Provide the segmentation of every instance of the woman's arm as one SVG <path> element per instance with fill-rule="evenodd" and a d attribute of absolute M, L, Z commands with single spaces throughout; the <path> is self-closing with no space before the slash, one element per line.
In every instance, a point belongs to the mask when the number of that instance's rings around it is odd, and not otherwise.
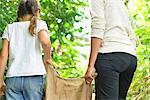
<path fill-rule="evenodd" d="M 94 70 L 94 66 L 97 56 L 99 50 L 102 43 L 102 39 L 98 38 L 91 38 L 91 50 L 89 60 L 88 68 L 85 75 L 85 79 L 87 83 L 91 83 L 93 79 L 93 75 L 92 75 Z"/>
<path fill-rule="evenodd" d="M 88 67 L 87 71 L 85 75 L 85 79 L 87 83 L 91 83 L 93 79 L 92 72 L 93 74 L 94 66 L 97 56 L 98 52 L 99 51 L 103 41 L 103 38 L 105 30 L 105 22 L 106 24 L 105 17 L 105 12 L 104 14 L 105 9 L 104 4 L 105 6 L 105 0 L 92 0 L 91 3 L 91 25 L 92 31 L 91 38 L 92 36 L 91 41 L 91 50 L 90 54 Z"/>
<path fill-rule="evenodd" d="M 47 34 L 47 31 L 45 30 L 41 30 L 39 33 L 39 38 L 42 45 L 42 47 L 44 51 L 44 63 L 47 71 L 47 69 L 48 65 L 51 64 L 51 45 L 50 40 Z"/>
<path fill-rule="evenodd" d="M 8 42 L 5 38 L 3 41 L 2 51 L 1 49 L 0 56 L 0 95 L 4 94 L 3 93 L 3 89 L 2 89 L 4 84 L 4 80 L 3 79 L 6 66 L 8 58 L 9 46 L 9 40 Z"/>
<path fill-rule="evenodd" d="M 91 39 L 91 50 L 90 55 L 88 67 L 89 65 L 89 67 L 93 67 L 95 63 L 97 56 L 99 50 L 102 44 L 102 39 L 94 37 L 92 38 Z"/>

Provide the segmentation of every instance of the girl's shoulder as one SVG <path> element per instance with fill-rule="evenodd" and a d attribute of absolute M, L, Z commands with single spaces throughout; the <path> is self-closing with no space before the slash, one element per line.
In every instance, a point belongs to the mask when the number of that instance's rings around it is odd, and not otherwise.
<path fill-rule="evenodd" d="M 7 26 L 12 28 L 15 27 L 21 27 L 25 25 L 27 25 L 31 22 L 29 21 L 23 21 L 21 22 L 14 22 L 7 25 Z"/>
<path fill-rule="evenodd" d="M 39 25 L 44 24 L 46 24 L 46 21 L 42 20 L 37 20 L 37 24 Z"/>
<path fill-rule="evenodd" d="M 30 21 L 21 21 L 19 22 L 14 22 L 7 25 L 11 26 L 20 25 L 30 24 Z M 38 19 L 37 22 L 37 24 L 40 24 L 47 23 L 43 20 Z"/>
<path fill-rule="evenodd" d="M 21 21 L 19 22 L 14 22 L 10 25 L 22 24 L 27 24 L 31 22 L 29 21 Z"/>
<path fill-rule="evenodd" d="M 46 21 L 42 20 L 37 20 L 37 27 L 47 27 L 47 25 Z"/>
<path fill-rule="evenodd" d="M 18 28 L 22 29 L 23 28 L 28 28 L 30 24 L 30 21 L 23 21 L 19 22 L 14 22 L 7 25 L 6 27 L 10 29 L 13 29 L 16 28 L 14 29 Z M 47 27 L 46 21 L 42 20 L 37 20 L 37 27 Z"/>
<path fill-rule="evenodd" d="M 39 31 L 44 29 L 44 30 L 48 31 L 48 26 L 44 20 L 37 20 L 36 32 L 38 33 Z"/>

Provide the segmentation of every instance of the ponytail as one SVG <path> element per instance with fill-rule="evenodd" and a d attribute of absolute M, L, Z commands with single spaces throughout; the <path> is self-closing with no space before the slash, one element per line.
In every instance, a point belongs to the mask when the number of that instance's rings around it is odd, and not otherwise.
<path fill-rule="evenodd" d="M 32 15 L 31 20 L 30 18 L 30 22 L 29 31 L 32 36 L 34 36 L 36 34 L 35 29 L 37 25 L 38 15 L 37 16 L 37 11 L 40 10 L 40 5 L 37 0 L 22 0 L 20 1 L 20 5 L 19 5 L 17 14 L 18 16 L 17 17 L 17 21 L 19 21 L 19 19 L 20 19 L 24 16 L 28 14 Z"/>
<path fill-rule="evenodd" d="M 37 15 L 38 5 L 37 0 L 35 3 L 35 0 L 33 5 L 30 1 L 26 1 L 26 8 L 29 10 L 31 10 L 33 15 L 30 21 L 29 31 L 32 37 L 33 36 L 36 34 L 35 29 L 37 25 L 37 18 L 38 20 Z M 35 5 L 36 4 L 36 6 L 32 6 Z"/>
<path fill-rule="evenodd" d="M 35 29 L 37 25 L 37 18 L 38 20 L 37 16 L 33 16 L 31 19 L 29 29 L 30 34 L 33 36 L 36 34 Z"/>

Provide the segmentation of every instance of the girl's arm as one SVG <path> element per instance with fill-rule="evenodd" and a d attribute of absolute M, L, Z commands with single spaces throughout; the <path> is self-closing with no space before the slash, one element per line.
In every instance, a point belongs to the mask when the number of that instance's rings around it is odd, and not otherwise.
<path fill-rule="evenodd" d="M 8 57 L 9 48 L 9 44 L 8 40 L 4 39 L 3 42 L 2 51 L 1 49 L 0 56 L 0 91 L 1 89 L 0 94 L 1 95 L 3 91 L 2 92 L 3 89 L 2 88 L 4 84 L 4 80 L 3 79 L 6 66 Z"/>
<path fill-rule="evenodd" d="M 43 30 L 42 29 L 39 33 L 39 38 L 42 45 L 43 51 L 44 49 L 44 63 L 47 71 L 47 69 L 48 65 L 51 64 L 51 45 L 50 40 L 47 34 L 47 31 Z"/>

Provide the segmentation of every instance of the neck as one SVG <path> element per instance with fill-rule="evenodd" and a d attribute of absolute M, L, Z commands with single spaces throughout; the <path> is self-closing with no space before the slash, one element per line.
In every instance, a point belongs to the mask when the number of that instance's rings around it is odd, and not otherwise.
<path fill-rule="evenodd" d="M 32 17 L 32 15 L 28 15 L 30 14 L 23 16 L 21 20 L 19 21 L 30 21 Z"/>

